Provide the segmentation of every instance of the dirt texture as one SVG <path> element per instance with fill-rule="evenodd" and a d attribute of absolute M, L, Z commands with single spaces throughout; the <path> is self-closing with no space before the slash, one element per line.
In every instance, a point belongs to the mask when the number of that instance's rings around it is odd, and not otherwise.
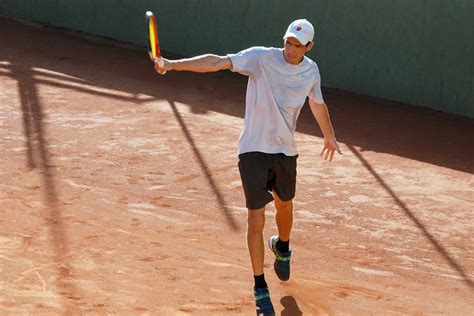
<path fill-rule="evenodd" d="M 237 165 L 237 142 L 243 121 L 246 78 L 229 72 L 201 74 L 171 72 L 164 76 L 157 75 L 143 50 L 109 40 L 0 18 L 0 293 L 0 314 L 254 315 L 253 280 L 245 239 L 246 212 Z M 265 274 L 278 315 L 474 315 L 474 120 L 416 107 L 327 89 L 323 91 L 343 153 L 329 163 L 318 157 L 322 147 L 321 133 L 306 105 L 298 122 L 297 142 L 299 151 L 297 192 L 294 215 L 292 277 L 289 282 L 280 282 L 272 270 L 272 253 L 266 252 Z M 273 204 L 267 205 L 265 238 L 276 233 Z"/>

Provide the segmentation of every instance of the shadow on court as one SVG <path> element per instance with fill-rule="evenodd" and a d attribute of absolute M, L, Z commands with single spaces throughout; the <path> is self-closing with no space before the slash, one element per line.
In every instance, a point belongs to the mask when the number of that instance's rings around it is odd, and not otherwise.
<path fill-rule="evenodd" d="M 299 316 L 304 315 L 298 306 L 298 305 L 294 297 L 290 295 L 288 295 L 281 298 L 280 301 L 284 309 L 281 312 L 281 316 Z"/>
<path fill-rule="evenodd" d="M 98 39 L 94 43 L 90 40 L 78 39 L 69 34 L 48 29 L 38 29 L 22 26 L 15 22 L 3 20 L 4 25 L 19 33 L 44 33 L 53 38 L 37 38 L 37 50 L 34 56 L 36 66 L 72 76 L 81 80 L 70 78 L 71 82 L 85 83 L 92 87 L 100 87 L 129 92 L 134 95 L 143 94 L 152 95 L 158 99 L 167 99 L 189 105 L 192 112 L 196 114 L 204 114 L 210 111 L 214 111 L 239 117 L 243 117 L 246 82 L 246 77 L 226 72 L 207 74 L 179 73 L 172 72 L 161 78 L 156 74 L 143 52 L 111 46 L 110 41 Z M 448 168 L 474 174 L 474 162 L 471 158 L 474 154 L 474 119 L 457 116 L 428 109 L 359 95 L 344 93 L 331 89 L 323 89 L 340 142 L 353 144 L 363 151 L 371 151 L 391 154 Z M 321 136 L 308 107 L 304 106 L 298 124 L 298 131 L 312 135 Z M 90 93 L 126 101 L 134 98 L 56 82 L 57 87 Z M 0 57 L 3 61 L 12 58 L 4 52 L 0 52 Z M 136 105 L 147 103 L 136 99 Z M 225 86 L 219 84 L 223 79 L 227 80 Z M 112 55 L 121 57 L 113 60 Z M 60 43 L 67 43 L 66 48 Z"/>
<path fill-rule="evenodd" d="M 462 278 L 465 284 L 472 289 L 474 289 L 474 283 L 459 262 L 451 256 L 447 249 L 430 233 L 428 229 L 408 206 L 393 190 L 383 179 L 380 175 L 363 156 L 363 155 L 352 146 L 348 144 L 348 147 L 351 151 L 378 182 L 381 187 L 390 195 L 394 202 L 416 226 L 421 231 L 423 235 L 442 257 Z"/>
<path fill-rule="evenodd" d="M 230 228 L 234 230 L 238 230 L 238 226 L 235 221 L 231 216 L 231 211 L 226 205 L 225 199 L 214 179 L 208 165 L 199 149 L 196 145 L 194 140 L 181 115 L 178 110 L 174 101 L 168 101 L 183 133 L 186 138 L 193 153 L 199 164 L 202 171 L 205 175 L 206 179 L 211 187 L 219 205 L 220 210 L 222 210 L 224 216 Z"/>
<path fill-rule="evenodd" d="M 44 138 L 41 109 L 34 91 L 34 82 L 31 76 L 39 73 L 44 77 L 64 80 L 60 83 L 38 78 L 37 82 L 118 100 L 134 102 L 138 107 L 156 99 L 167 99 L 194 156 L 214 193 L 223 215 L 231 229 L 238 229 L 235 223 L 229 215 L 230 211 L 226 206 L 224 195 L 212 177 L 209 167 L 176 107 L 175 102 L 186 103 L 194 114 L 203 114 L 213 111 L 243 118 L 246 78 L 226 72 L 201 74 L 172 72 L 163 77 L 157 76 L 144 53 L 110 45 L 110 41 L 98 39 L 94 42 L 76 38 L 70 34 L 49 29 L 30 28 L 17 23 L 2 19 L 3 26 L 22 36 L 26 36 L 37 49 L 37 53 L 29 57 L 35 67 L 48 69 L 74 78 L 53 74 L 40 73 L 27 64 L 15 66 L 17 70 L 32 75 L 23 76 L 19 83 L 22 99 L 22 105 L 27 151 L 27 164 L 32 167 L 38 163 L 43 172 L 46 194 L 54 215 L 60 216 L 52 173 L 48 165 L 48 154 Z M 471 288 L 473 283 L 460 265 L 417 218 L 354 147 L 361 147 L 361 152 L 372 151 L 388 153 L 474 174 L 474 119 L 465 118 L 421 108 L 366 97 L 335 93 L 331 90 L 325 90 L 326 101 L 329 105 L 333 122 L 340 141 L 346 143 L 352 151 L 394 201 L 415 224 L 424 236 L 462 277 Z M 304 106 L 298 124 L 298 132 L 322 137 L 308 106 Z M 5 47 L 10 47 L 10 56 L 3 49 L 0 53 L 0 60 L 13 60 L 20 49 L 16 41 L 10 45 L 6 43 Z M 128 96 L 120 96 L 94 87 L 118 90 L 128 92 Z M 150 100 L 140 100 L 137 96 L 141 94 L 153 96 Z M 35 132 L 39 139 L 35 148 L 32 136 Z M 63 232 L 59 229 L 55 233 L 62 239 Z M 225 78 L 226 85 L 219 84 Z M 117 60 L 110 56 L 121 56 Z"/>
<path fill-rule="evenodd" d="M 59 39 L 50 38 L 46 35 L 41 40 L 46 42 L 36 43 L 37 54 L 32 62 L 36 68 L 42 68 L 57 72 L 53 74 L 36 69 L 31 69 L 26 63 L 21 66 L 23 73 L 26 67 L 31 76 L 38 76 L 35 83 L 109 98 L 120 101 L 128 101 L 140 105 L 169 96 L 169 103 L 194 156 L 197 160 L 204 175 L 217 200 L 219 206 L 230 228 L 236 232 L 239 228 L 231 216 L 222 191 L 212 177 L 208 164 L 195 143 L 192 135 L 177 109 L 175 102 L 196 101 L 193 94 L 197 90 L 206 89 L 201 83 L 206 81 L 200 80 L 188 82 L 184 80 L 174 87 L 179 87 L 181 99 L 176 99 L 177 93 L 173 90 L 169 90 L 167 95 L 163 86 L 156 90 L 148 82 L 157 76 L 150 69 L 150 63 L 142 59 L 137 61 L 139 66 L 130 71 L 120 67 L 121 60 L 109 60 L 110 49 L 115 50 L 119 48 L 106 43 L 86 43 L 66 33 L 58 32 Z M 40 41 L 40 37 L 36 38 L 38 32 L 44 32 L 50 34 L 51 29 L 29 28 L 8 20 L 0 19 L 0 23 L 4 23 L 30 40 L 28 45 L 35 46 L 35 40 Z M 101 59 L 101 63 L 106 71 L 97 76 L 97 70 L 84 68 L 76 69 L 78 64 L 86 65 L 96 58 Z M 127 59 L 137 57 L 138 52 L 120 48 L 121 52 L 128 54 Z M 103 88 L 131 92 L 124 96 L 118 95 L 104 90 Z M 208 110 L 204 107 L 195 107 L 192 112 L 196 114 L 205 114 Z M 117 78 L 130 78 L 137 79 L 135 87 L 126 80 L 117 80 Z M 137 96 L 144 93 L 155 96 L 146 100 L 139 99 Z M 0 51 L 0 60 L 11 60 L 13 55 L 5 56 Z M 30 165 L 32 151 L 28 149 L 27 160 Z M 89 48 L 84 50 L 79 47 L 85 43 Z M 29 138 L 27 136 L 27 148 L 31 147 Z M 4 65 L 0 65 L 0 69 L 9 69 Z M 103 49 L 106 51 L 98 53 L 97 49 Z M 124 73 L 118 75 L 114 69 Z M 51 59 L 59 62 L 50 64 Z M 77 56 L 77 51 L 81 51 L 80 57 Z M 144 77 L 145 69 L 149 71 Z M 147 88 L 143 90 L 144 83 Z M 15 45 L 9 46 L 15 49 Z M 137 63 L 136 59 L 131 63 Z M 29 125 L 24 129 L 30 129 Z M 142 81 L 147 80 L 148 84 Z M 190 91 L 185 90 L 190 87 Z"/>
<path fill-rule="evenodd" d="M 231 229 L 238 229 L 225 203 L 225 195 L 214 179 L 209 167 L 212 162 L 205 159 L 177 108 L 176 103 L 186 104 L 194 114 L 205 114 L 212 111 L 243 118 L 246 78 L 226 72 L 213 74 L 169 73 L 164 78 L 155 74 L 144 53 L 112 46 L 108 43 L 95 43 L 75 38 L 70 35 L 48 29 L 36 29 L 23 26 L 13 22 L 0 19 L 0 26 L 15 36 L 26 36 L 36 49 L 36 53 L 29 56 L 29 60 L 16 62 L 24 48 L 17 46 L 18 40 L 6 41 L 0 52 L 0 61 L 9 61 L 13 66 L 0 65 L 2 69 L 11 70 L 11 74 L 0 73 L 0 76 L 10 76 L 18 80 L 26 147 L 26 164 L 41 171 L 45 197 L 50 212 L 48 221 L 51 237 L 54 243 L 56 260 L 58 267 L 58 288 L 64 288 L 63 298 L 74 296 L 75 287 L 67 282 L 67 273 L 69 266 L 67 259 L 67 235 L 61 223 L 61 210 L 46 140 L 47 133 L 43 118 L 43 113 L 36 89 L 37 84 L 45 84 L 95 95 L 108 97 L 112 100 L 131 101 L 138 107 L 155 100 L 167 100 L 196 160 L 216 198 L 222 215 Z M 420 233 L 459 276 L 469 288 L 473 289 L 473 283 L 461 262 L 457 261 L 440 240 L 436 239 L 427 227 L 387 183 L 380 174 L 363 155 L 363 151 L 386 153 L 411 159 L 467 173 L 474 174 L 474 119 L 465 118 L 421 108 L 411 107 L 394 102 L 381 101 L 371 98 L 338 93 L 327 88 L 324 93 L 331 112 L 333 122 L 340 141 L 344 142 L 385 192 L 389 194 L 393 201 L 415 225 Z M 322 137 L 308 107 L 304 106 L 298 125 L 298 131 L 306 134 Z M 281 315 L 303 315 L 292 295 L 280 299 L 284 309 Z M 41 72 L 31 67 L 51 70 L 64 75 L 42 73 L 43 77 L 62 80 L 61 83 L 33 77 Z M 107 92 L 107 88 L 127 92 L 127 97 Z M 144 100 L 137 97 L 144 94 L 151 98 Z M 226 85 L 218 84 L 225 79 Z"/>
<path fill-rule="evenodd" d="M 48 69 L 81 79 L 67 79 L 73 82 L 85 83 L 92 87 L 100 87 L 129 92 L 134 95 L 145 94 L 189 105 L 192 112 L 196 114 L 204 114 L 210 111 L 214 111 L 239 117 L 243 117 L 246 82 L 246 78 L 229 72 L 206 74 L 180 73 L 172 72 L 161 78 L 156 74 L 143 52 L 111 46 L 110 41 L 98 39 L 94 43 L 90 40 L 78 39 L 69 34 L 49 29 L 38 29 L 25 27 L 15 22 L 3 20 L 4 25 L 20 33 L 44 33 L 56 39 L 46 38 L 38 39 L 36 54 L 30 58 L 35 58 L 35 66 Z M 474 154 L 474 119 L 438 112 L 433 110 L 369 97 L 337 92 L 332 89 L 323 89 L 332 117 L 340 141 L 360 147 L 362 151 L 371 151 L 396 155 L 464 172 L 474 173 L 474 163 L 471 158 Z M 298 124 L 298 131 L 312 135 L 321 136 L 308 107 L 304 106 Z M 55 86 L 126 101 L 135 98 L 119 96 L 102 91 L 55 82 Z M 5 61 L 11 58 L 0 51 L 0 58 Z M 148 103 L 136 99 L 136 105 Z M 111 59 L 111 54 L 116 54 L 120 59 Z M 224 79 L 227 85 L 216 85 Z M 67 43 L 66 49 L 61 43 Z M 51 59 L 59 62 L 51 63 Z"/>
<path fill-rule="evenodd" d="M 64 298 L 62 302 L 62 307 L 66 314 L 72 311 L 71 306 L 68 301 L 77 297 L 77 291 L 74 285 L 67 278 L 72 271 L 68 257 L 69 253 L 68 236 L 62 222 L 62 215 L 61 202 L 56 187 L 54 171 L 50 158 L 50 154 L 48 150 L 47 131 L 42 106 L 39 100 L 36 85 L 32 72 L 31 67 L 27 65 L 17 66 L 13 63 L 10 69 L 12 78 L 16 79 L 18 83 L 18 91 L 21 102 L 21 108 L 26 151 L 26 164 L 28 168 L 37 170 L 41 177 L 43 194 L 48 213 L 42 214 L 49 228 L 50 239 L 52 243 L 54 251 L 53 257 L 54 257 L 57 276 L 56 281 L 56 290 L 60 296 Z"/>

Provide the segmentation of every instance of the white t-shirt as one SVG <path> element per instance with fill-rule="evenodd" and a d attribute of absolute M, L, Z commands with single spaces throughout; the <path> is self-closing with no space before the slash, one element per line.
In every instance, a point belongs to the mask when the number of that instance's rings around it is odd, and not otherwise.
<path fill-rule="evenodd" d="M 283 49 L 279 48 L 252 47 L 235 54 L 227 54 L 232 63 L 232 71 L 240 73 L 249 77 L 246 96 L 246 108 L 243 128 L 239 141 L 239 154 L 256 151 L 267 153 L 282 153 L 288 156 L 298 155 L 294 137 L 297 119 L 307 96 L 319 104 L 324 103 L 321 90 L 321 80 L 319 70 L 315 62 L 305 56 L 299 65 L 288 64 L 284 57 Z"/>

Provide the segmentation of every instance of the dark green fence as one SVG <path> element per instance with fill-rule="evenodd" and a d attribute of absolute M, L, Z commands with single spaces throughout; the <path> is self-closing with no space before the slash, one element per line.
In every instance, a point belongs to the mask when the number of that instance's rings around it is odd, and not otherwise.
<path fill-rule="evenodd" d="M 237 51 L 254 45 L 281 46 L 283 34 L 288 24 L 296 18 L 305 17 L 313 23 L 316 29 L 316 45 L 309 56 L 318 62 L 322 74 L 324 86 L 432 108 L 474 118 L 474 0 L 318 0 L 308 1 L 276 0 L 112 0 L 1 0 L 0 5 L 0 14 L 53 24 L 138 44 L 145 44 L 144 12 L 152 9 L 158 16 L 160 41 L 164 50 L 185 55 L 193 55 L 210 52 L 220 54 Z"/>

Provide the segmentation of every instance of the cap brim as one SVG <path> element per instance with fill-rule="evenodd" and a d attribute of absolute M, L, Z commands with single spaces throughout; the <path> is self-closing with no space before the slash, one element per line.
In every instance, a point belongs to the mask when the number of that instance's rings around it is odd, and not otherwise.
<path fill-rule="evenodd" d="M 302 45 L 306 45 L 311 41 L 308 41 L 304 42 L 304 39 L 301 38 L 301 34 L 296 35 L 298 34 L 292 32 L 288 32 L 284 35 L 283 39 L 288 39 L 286 38 L 292 37 L 296 38 Z"/>

